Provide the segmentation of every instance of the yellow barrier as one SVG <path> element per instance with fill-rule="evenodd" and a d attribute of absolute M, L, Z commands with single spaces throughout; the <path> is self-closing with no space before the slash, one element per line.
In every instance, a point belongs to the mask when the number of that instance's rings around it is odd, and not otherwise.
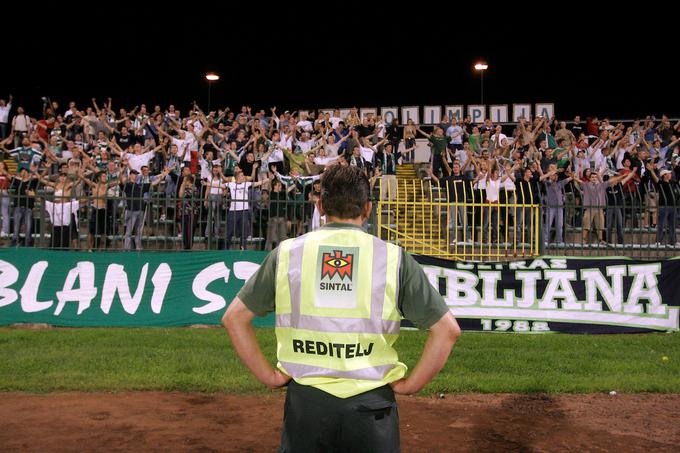
<path fill-rule="evenodd" d="M 503 192 L 500 203 L 490 203 L 482 199 L 483 192 L 472 188 L 471 183 L 455 183 L 451 194 L 447 184 L 426 180 L 396 179 L 381 182 L 379 199 L 377 203 L 377 235 L 383 239 L 400 245 L 409 252 L 452 260 L 495 261 L 532 257 L 539 255 L 540 213 L 538 204 L 517 203 L 514 191 Z M 521 193 L 522 200 L 533 200 L 533 194 Z"/>

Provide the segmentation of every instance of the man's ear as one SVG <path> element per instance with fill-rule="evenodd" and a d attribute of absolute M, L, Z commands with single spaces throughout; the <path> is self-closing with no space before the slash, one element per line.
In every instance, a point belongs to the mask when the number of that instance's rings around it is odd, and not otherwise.
<path fill-rule="evenodd" d="M 321 201 L 321 197 L 319 197 L 319 198 L 316 202 L 317 209 L 319 210 L 319 215 L 321 216 L 325 216 L 326 214 L 325 210 L 323 208 Z"/>
<path fill-rule="evenodd" d="M 370 217 L 372 209 L 372 203 L 370 200 L 366 203 L 364 211 L 362 214 L 362 220 L 366 220 Z"/>

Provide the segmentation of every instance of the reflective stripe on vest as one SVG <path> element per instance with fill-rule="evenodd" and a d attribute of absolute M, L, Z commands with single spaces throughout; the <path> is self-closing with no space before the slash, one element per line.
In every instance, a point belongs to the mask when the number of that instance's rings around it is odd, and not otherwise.
<path fill-rule="evenodd" d="M 301 295 L 301 274 L 305 235 L 294 239 L 289 252 L 288 282 L 290 294 L 291 314 L 276 314 L 276 327 L 291 327 L 299 329 L 314 330 L 329 332 L 342 332 L 398 334 L 400 330 L 400 321 L 394 320 L 383 320 L 382 316 L 384 305 L 387 274 L 387 244 L 376 237 L 373 237 L 372 286 L 371 297 L 371 312 L 370 319 L 362 318 L 341 318 L 300 315 Z"/>
<path fill-rule="evenodd" d="M 375 380 L 381 380 L 387 371 L 394 367 L 394 364 L 382 365 L 373 367 L 369 367 L 356 370 L 346 371 L 332 369 L 288 362 L 281 362 L 281 364 L 290 374 L 296 378 L 328 376 L 352 379 Z"/>
<path fill-rule="evenodd" d="M 278 344 L 279 366 L 300 383 L 312 385 L 342 397 L 351 396 L 403 377 L 406 367 L 400 363 L 392 346 L 399 333 L 400 317 L 397 307 L 398 283 L 401 249 L 357 229 L 324 228 L 318 231 L 281 243 L 277 260 L 276 327 Z M 325 275 L 327 263 L 334 264 L 342 270 Z M 347 289 L 324 290 L 329 283 Z M 354 380 L 344 390 L 342 380 Z M 324 388 L 324 382 L 331 388 Z M 331 259 L 334 252 L 336 260 Z"/>

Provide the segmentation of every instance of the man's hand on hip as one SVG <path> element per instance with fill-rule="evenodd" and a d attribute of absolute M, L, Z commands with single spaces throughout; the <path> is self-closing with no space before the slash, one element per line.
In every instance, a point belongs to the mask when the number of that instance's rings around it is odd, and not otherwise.
<path fill-rule="evenodd" d="M 292 378 L 284 373 L 283 373 L 277 369 L 272 374 L 269 380 L 266 384 L 270 389 L 278 388 L 286 385 Z"/>

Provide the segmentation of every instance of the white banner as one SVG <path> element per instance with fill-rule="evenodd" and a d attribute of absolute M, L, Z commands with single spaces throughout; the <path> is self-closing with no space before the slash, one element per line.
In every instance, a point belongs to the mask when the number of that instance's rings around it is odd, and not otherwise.
<path fill-rule="evenodd" d="M 371 115 L 376 116 L 377 114 L 377 108 L 373 107 L 368 107 L 366 108 L 361 108 L 360 111 L 360 117 L 362 120 L 370 114 Z"/>
<path fill-rule="evenodd" d="M 461 105 L 447 105 L 443 107 L 436 105 L 427 105 L 422 107 L 422 118 L 420 106 L 384 106 L 379 108 L 373 107 L 361 107 L 359 112 L 361 119 L 370 114 L 376 115 L 380 112 L 386 124 L 391 124 L 393 118 L 399 119 L 401 124 L 405 124 L 410 117 L 416 124 L 432 125 L 438 124 L 445 115 L 449 121 L 454 117 L 461 121 L 466 116 L 470 116 L 473 123 L 480 123 L 488 117 L 495 123 L 517 122 L 521 116 L 528 120 L 532 119 L 532 107 L 534 107 L 534 115 L 553 117 L 555 113 L 554 103 L 538 103 L 534 104 L 524 103 L 513 103 L 511 115 L 509 104 L 485 105 L 476 104 L 467 106 Z M 351 108 L 339 109 L 342 118 L 348 118 Z M 318 110 L 324 113 L 328 112 L 332 114 L 333 109 L 326 108 Z M 300 113 L 308 111 L 301 110 Z"/>
<path fill-rule="evenodd" d="M 504 123 L 508 122 L 508 105 L 491 105 L 490 108 L 490 117 L 493 123 Z"/>
<path fill-rule="evenodd" d="M 388 125 L 392 124 L 392 120 L 396 118 L 398 121 L 399 117 L 399 111 L 398 107 L 381 107 L 381 114 L 386 125 Z"/>
<path fill-rule="evenodd" d="M 531 114 L 531 104 L 513 104 L 513 109 L 512 122 L 519 122 L 519 118 L 523 118 L 529 121 L 532 119 Z"/>
<path fill-rule="evenodd" d="M 470 116 L 473 123 L 482 123 L 486 117 L 486 106 L 482 105 L 468 105 L 468 116 Z"/>
<path fill-rule="evenodd" d="M 401 107 L 401 120 L 402 124 L 406 124 L 410 118 L 415 124 L 420 124 L 419 107 L 417 106 L 410 106 L 408 107 Z"/>
<path fill-rule="evenodd" d="M 551 119 L 554 115 L 554 104 L 550 103 L 536 103 L 535 106 L 535 112 L 536 116 L 540 116 Z"/>
<path fill-rule="evenodd" d="M 464 112 L 463 105 L 447 105 L 445 108 L 445 113 L 450 121 L 452 118 L 456 118 L 459 122 L 463 119 Z"/>
<path fill-rule="evenodd" d="M 442 115 L 442 111 L 441 106 L 425 106 L 423 112 L 423 124 L 431 125 L 439 123 L 441 119 Z"/>

